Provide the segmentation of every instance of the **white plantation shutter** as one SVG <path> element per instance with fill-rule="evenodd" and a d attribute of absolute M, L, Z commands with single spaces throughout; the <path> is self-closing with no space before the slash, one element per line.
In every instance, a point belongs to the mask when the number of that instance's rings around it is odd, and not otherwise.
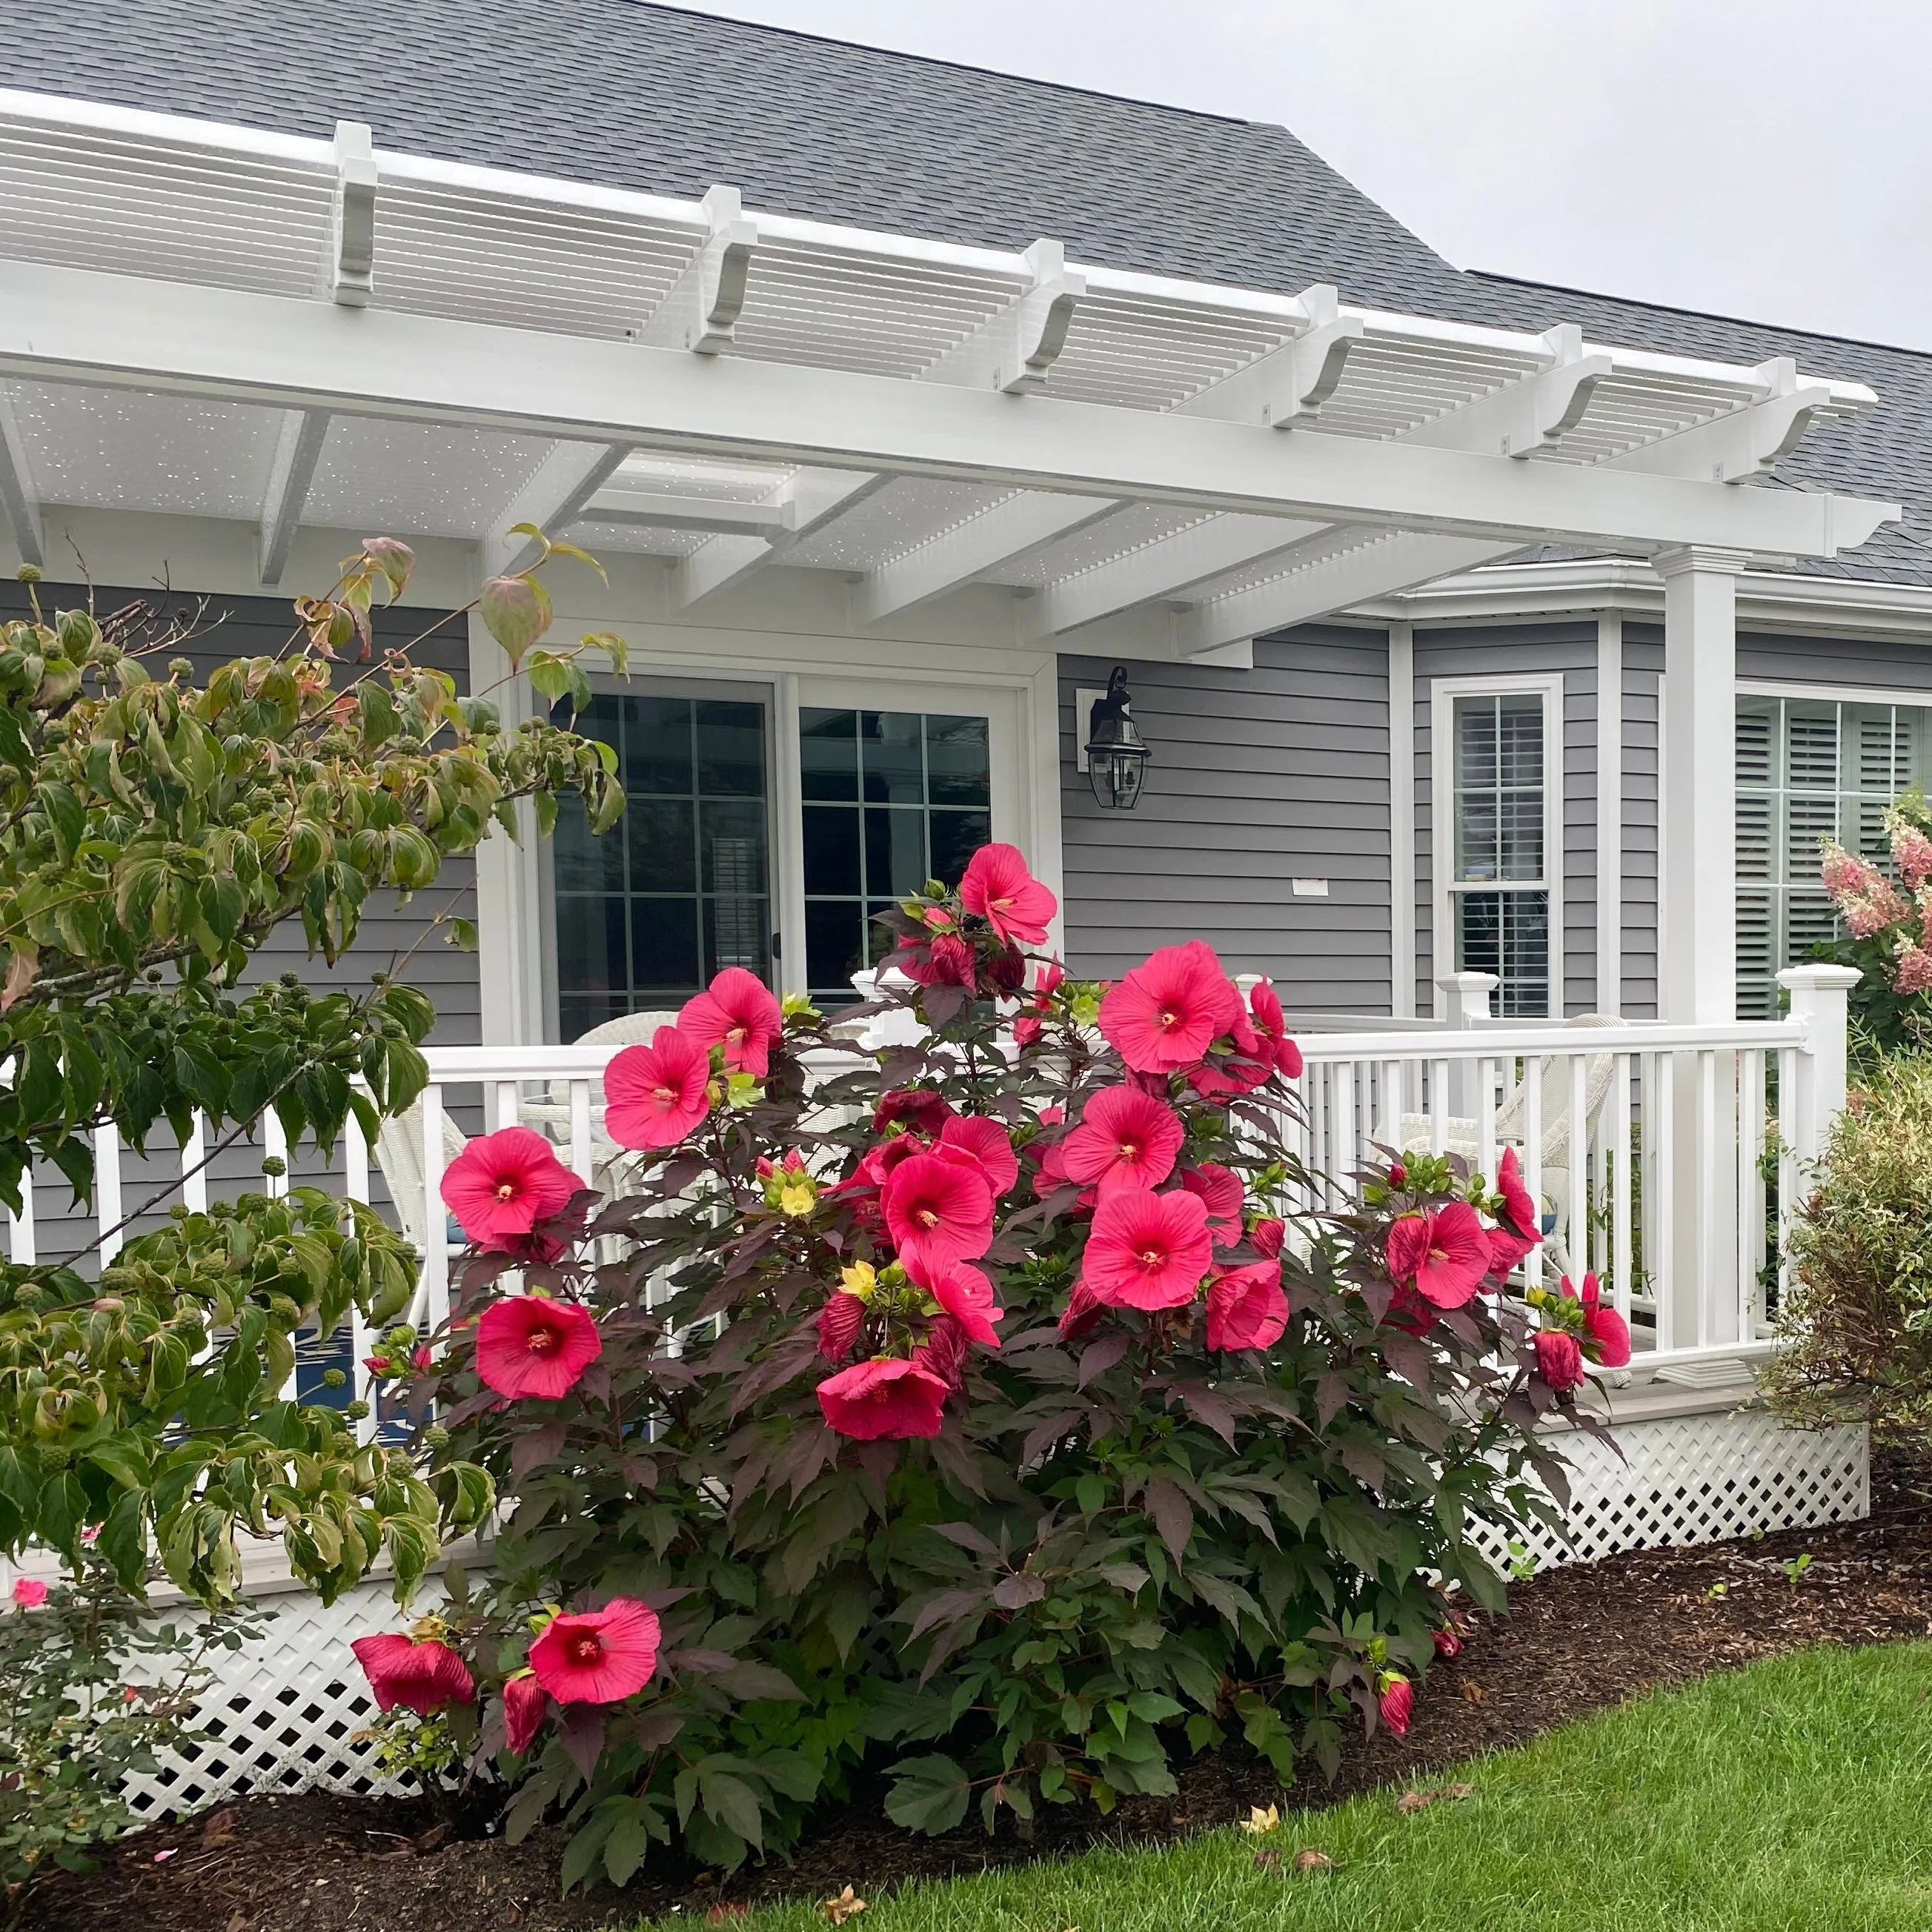
<path fill-rule="evenodd" d="M 1886 808 L 1898 794 L 1932 775 L 1932 711 L 1924 708 L 1745 696 L 1738 700 L 1736 770 L 1737 980 L 1739 1016 L 1766 1017 L 1777 1010 L 1776 972 L 1838 936 L 1838 920 L 1820 880 L 1820 844 L 1828 838 L 1883 863 L 1889 850 L 1883 823 Z"/>

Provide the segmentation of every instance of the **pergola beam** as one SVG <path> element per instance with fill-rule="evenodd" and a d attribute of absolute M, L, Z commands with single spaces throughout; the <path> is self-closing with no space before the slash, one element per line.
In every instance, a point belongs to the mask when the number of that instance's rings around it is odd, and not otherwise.
<path fill-rule="evenodd" d="M 580 514 L 579 522 L 633 528 L 755 535 L 773 542 L 792 527 L 796 508 L 790 500 L 754 502 L 643 490 L 601 490 Z"/>
<path fill-rule="evenodd" d="M 1515 540 L 1612 543 L 1646 550 L 1676 542 L 1804 556 L 1828 556 L 1864 541 L 1897 507 L 1819 493 L 1748 490 L 1594 466 L 1540 464 L 1345 436 L 1276 434 L 1245 425 L 728 356 L 715 358 L 374 308 L 352 313 L 332 304 L 10 261 L 0 262 L 0 374 L 211 397 L 234 401 L 872 472 L 935 476 L 997 487 Z"/>
<path fill-rule="evenodd" d="M 324 447 L 331 418 L 326 411 L 312 410 L 286 412 L 282 420 L 264 500 L 259 533 L 259 574 L 265 587 L 280 584 Z"/>
<path fill-rule="evenodd" d="M 724 533 L 714 536 L 676 564 L 672 574 L 669 601 L 673 610 L 686 610 L 705 599 L 746 580 L 883 487 L 890 478 L 874 473 L 807 469 L 794 476 L 772 501 L 780 513 L 780 526 L 763 534 Z"/>
<path fill-rule="evenodd" d="M 531 538 L 512 534 L 514 525 L 528 523 L 555 540 L 579 519 L 591 502 L 631 452 L 628 444 L 560 442 L 548 452 L 536 472 L 492 520 L 483 542 L 484 575 L 494 577 L 524 568 L 540 554 Z"/>

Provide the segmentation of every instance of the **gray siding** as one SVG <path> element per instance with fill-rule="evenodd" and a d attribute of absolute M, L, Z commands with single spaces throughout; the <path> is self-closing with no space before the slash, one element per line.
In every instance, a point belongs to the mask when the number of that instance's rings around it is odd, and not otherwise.
<path fill-rule="evenodd" d="M 1622 919 L 1623 1014 L 1632 1018 L 1654 1018 L 1658 1013 L 1659 838 L 1660 772 L 1659 761 L 1660 685 L 1664 658 L 1661 629 L 1625 622 L 1623 632 L 1624 684 Z"/>
<path fill-rule="evenodd" d="M 1774 680 L 1796 684 L 1840 685 L 1887 691 L 1932 693 L 1932 639 L 1923 643 L 1908 639 L 1868 640 L 1746 632 L 1739 634 L 1737 673 L 1741 680 Z"/>
<path fill-rule="evenodd" d="M 1417 879 L 1415 882 L 1417 1012 L 1426 1016 L 1437 1010 L 1433 950 L 1436 907 L 1432 818 L 1433 803 L 1432 703 L 1437 680 L 1472 676 L 1562 675 L 1563 885 L 1561 914 L 1563 951 L 1562 1007 L 1566 1014 L 1590 1010 L 1595 1004 L 1597 626 L 1593 619 L 1575 622 L 1418 630 L 1414 637 Z"/>
<path fill-rule="evenodd" d="M 1312 627 L 1256 644 L 1252 672 L 1182 664 L 1137 663 L 1129 667 L 1135 718 L 1154 754 L 1144 795 L 1132 814 L 1102 811 L 1074 763 L 1075 692 L 1106 684 L 1107 660 L 1060 658 L 1064 856 L 1069 964 L 1083 975 L 1117 974 L 1156 946 L 1199 936 L 1215 946 L 1232 970 L 1270 974 L 1291 1007 L 1381 1014 L 1390 1010 L 1390 851 L 1387 656 L 1383 634 Z M 1326 878 L 1328 897 L 1292 897 L 1294 877 Z"/>
<path fill-rule="evenodd" d="M 438 1012 L 433 1044 L 474 1045 L 481 1039 L 478 958 L 423 934 L 428 922 L 448 906 L 473 915 L 474 863 L 467 859 L 446 862 L 438 886 L 405 907 L 386 892 L 367 904 L 356 945 L 332 968 L 308 951 L 298 922 L 280 927 L 251 962 L 244 985 L 292 971 L 314 988 L 359 992 L 376 970 L 393 970 L 430 996 Z M 275 654 L 286 644 L 293 627 L 288 602 L 284 598 L 211 597 L 196 622 L 202 634 L 178 653 L 194 662 L 197 678 L 236 657 Z M 34 1190 L 39 1252 L 43 1260 L 62 1259 L 92 1238 L 94 1220 L 71 1208 L 65 1183 L 50 1168 L 38 1176 Z M 166 1188 L 179 1170 L 171 1135 L 164 1124 L 158 1130 L 155 1154 L 144 1162 L 130 1155 L 124 1162 L 124 1211 Z M 240 1145 L 218 1157 L 208 1170 L 211 1198 L 219 1198 L 260 1184 L 260 1150 Z M 466 688 L 467 645 L 464 626 L 454 623 L 415 647 L 416 662 L 448 672 Z M 446 614 L 407 609 L 376 615 L 377 646 L 411 644 Z M 42 609 L 52 610 L 86 602 L 84 587 L 43 584 Z M 105 614 L 152 593 L 100 587 L 94 593 L 94 608 Z M 26 598 L 21 586 L 0 584 L 0 615 L 26 614 Z M 187 593 L 151 599 L 166 612 L 192 614 L 199 600 Z M 321 1172 L 312 1148 L 296 1162 L 296 1177 Z M 345 682 L 358 668 L 342 667 Z M 371 1182 L 381 1199 L 380 1174 Z"/>

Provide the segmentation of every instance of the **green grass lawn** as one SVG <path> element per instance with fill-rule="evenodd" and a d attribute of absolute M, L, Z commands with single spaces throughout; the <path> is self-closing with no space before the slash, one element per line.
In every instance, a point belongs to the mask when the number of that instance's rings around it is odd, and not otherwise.
<path fill-rule="evenodd" d="M 1162 1850 L 1096 1854 L 876 1898 L 850 1932 L 1522 1932 L 1562 1927 L 1564 1932 L 1926 1932 L 1932 1913 L 1932 1644 L 1796 1654 L 1652 1697 L 1450 1773 L 1474 1794 L 1405 1816 L 1386 1791 L 1324 1811 L 1291 1815 L 1265 1838 L 1228 1829 Z M 767 1909 L 737 1923 L 748 1932 L 823 1932 L 825 1917 L 807 1904 Z M 1293 1853 L 1309 1847 L 1330 1855 L 1336 1870 L 1292 1876 Z M 1256 1869 L 1260 1846 L 1279 1850 L 1280 1869 Z"/>

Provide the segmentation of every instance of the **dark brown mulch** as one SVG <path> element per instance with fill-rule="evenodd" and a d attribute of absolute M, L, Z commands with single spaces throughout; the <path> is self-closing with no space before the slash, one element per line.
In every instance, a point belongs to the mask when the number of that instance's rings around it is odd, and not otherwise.
<path fill-rule="evenodd" d="M 56 1882 L 29 1918 L 37 1932 L 466 1932 L 482 1925 L 532 1932 L 581 1932 L 680 1906 L 703 1924 L 717 1905 L 787 1895 L 824 1898 L 850 1883 L 862 1895 L 906 1879 L 947 1876 L 1102 1842 L 1168 1839 L 1225 1822 L 1280 1795 L 1268 1767 L 1230 1751 L 1186 1768 L 1178 1798 L 1129 1801 L 1104 1822 L 1090 1813 L 1051 1812 L 1031 1844 L 968 1828 L 937 1839 L 910 1837 L 859 1804 L 806 1839 L 791 1864 L 750 1869 L 722 1883 L 705 1874 L 559 1900 L 560 1833 L 542 1832 L 513 1848 L 495 1837 L 446 1838 L 420 1804 L 310 1795 L 246 1799 L 201 1819 L 147 1831 L 122 1843 L 94 1875 Z M 1874 1471 L 1874 1514 L 1867 1522 L 1689 1550 L 1638 1552 L 1555 1570 L 1512 1589 L 1510 1618 L 1477 1628 L 1461 1658 L 1432 1670 L 1406 1740 L 1380 1736 L 1348 1754 L 1336 1784 L 1299 1786 L 1302 1802 L 1324 1803 L 1529 1738 L 1641 1691 L 1818 1642 L 1862 1643 L 1932 1635 L 1932 1470 L 1882 1461 Z M 1784 1566 L 1806 1552 L 1813 1561 L 1794 1582 Z"/>

